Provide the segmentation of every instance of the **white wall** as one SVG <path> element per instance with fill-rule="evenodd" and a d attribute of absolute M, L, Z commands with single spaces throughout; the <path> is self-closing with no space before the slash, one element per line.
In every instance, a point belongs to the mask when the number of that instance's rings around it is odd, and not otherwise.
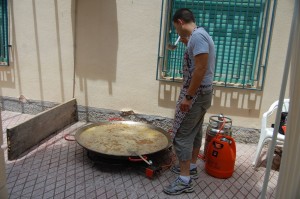
<path fill-rule="evenodd" d="M 179 93 L 180 84 L 176 83 L 160 82 L 156 80 L 156 72 L 161 0 L 65 0 L 61 1 L 39 0 L 11 0 L 11 20 L 12 60 L 11 67 L 0 67 L 0 96 L 18 97 L 22 94 L 29 99 L 62 102 L 71 98 L 73 94 L 73 76 L 75 67 L 75 97 L 80 105 L 118 110 L 133 110 L 138 113 L 173 117 L 176 100 Z M 292 0 L 278 1 L 278 5 L 264 91 L 254 91 L 216 87 L 213 105 L 208 114 L 206 120 L 210 114 L 223 113 L 232 118 L 235 126 L 259 128 L 261 115 L 267 110 L 270 104 L 278 98 L 290 26 L 292 11 Z"/>

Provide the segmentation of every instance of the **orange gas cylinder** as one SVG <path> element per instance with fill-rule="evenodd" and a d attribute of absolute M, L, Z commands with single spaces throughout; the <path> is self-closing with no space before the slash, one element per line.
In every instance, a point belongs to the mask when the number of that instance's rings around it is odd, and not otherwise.
<path fill-rule="evenodd" d="M 229 136 L 219 134 L 210 141 L 212 142 L 209 143 L 206 156 L 205 169 L 208 174 L 214 177 L 223 179 L 231 177 L 234 171 L 234 168 L 236 156 L 236 147 L 235 142 L 233 138 Z"/>

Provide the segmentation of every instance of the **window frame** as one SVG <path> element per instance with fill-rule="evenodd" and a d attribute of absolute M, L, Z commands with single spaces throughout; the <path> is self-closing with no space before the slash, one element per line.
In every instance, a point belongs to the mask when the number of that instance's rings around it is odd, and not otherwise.
<path fill-rule="evenodd" d="M 214 79 L 214 85 L 224 87 L 238 88 L 256 90 L 263 90 L 264 87 L 265 77 L 268 61 L 271 42 L 273 28 L 276 11 L 277 4 L 277 0 L 272 1 L 270 0 L 264 0 L 264 6 L 261 10 L 262 14 L 261 15 L 262 19 L 261 22 L 260 36 L 255 47 L 258 51 L 255 58 L 255 64 L 254 68 L 256 68 L 254 75 L 255 77 L 255 83 L 250 86 L 243 82 L 242 84 L 234 85 L 224 82 L 216 81 L 216 72 Z M 169 34 L 172 29 L 172 16 L 173 10 L 172 6 L 175 0 L 163 0 L 161 8 L 161 17 L 160 26 L 159 41 L 156 79 L 160 81 L 182 82 L 182 78 L 174 76 L 168 77 L 165 76 L 165 70 L 168 66 L 168 55 L 169 53 L 166 47 L 168 43 L 174 43 L 177 38 L 170 38 Z M 197 4 L 198 0 L 190 1 L 191 2 Z M 254 0 L 254 3 L 258 1 L 262 2 L 263 0 Z M 185 0 L 183 0 L 176 0 L 182 2 Z M 185 7 L 183 3 L 183 7 Z M 186 2 L 189 0 L 184 1 Z M 250 0 L 247 1 L 250 2 Z"/>
<path fill-rule="evenodd" d="M 9 36 L 8 13 L 8 4 L 7 0 L 0 0 L 0 13 L 1 17 L 0 24 L 0 66 L 9 66 L 10 61 L 9 58 L 10 58 L 9 53 L 9 49 L 10 45 L 9 44 Z"/>

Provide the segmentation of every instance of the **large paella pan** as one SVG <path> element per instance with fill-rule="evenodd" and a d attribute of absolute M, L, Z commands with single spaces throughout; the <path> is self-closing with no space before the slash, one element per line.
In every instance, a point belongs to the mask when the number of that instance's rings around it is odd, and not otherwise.
<path fill-rule="evenodd" d="M 89 151 L 94 152 L 100 155 L 114 157 L 127 157 L 134 156 L 149 155 L 161 151 L 170 147 L 171 145 L 171 138 L 169 134 L 162 129 L 151 125 L 138 122 L 128 121 L 112 121 L 108 122 L 103 122 L 90 124 L 79 129 L 76 133 L 75 138 L 78 143 L 83 147 Z"/>

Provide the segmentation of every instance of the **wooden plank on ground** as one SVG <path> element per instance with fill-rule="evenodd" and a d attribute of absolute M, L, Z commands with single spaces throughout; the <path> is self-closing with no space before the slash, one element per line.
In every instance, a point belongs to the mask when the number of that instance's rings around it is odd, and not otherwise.
<path fill-rule="evenodd" d="M 14 127 L 7 129 L 8 156 L 8 160 L 13 160 L 19 158 L 21 154 L 37 144 L 41 141 L 46 138 L 50 135 L 70 124 L 78 121 L 77 112 L 77 107 L 76 98 L 71 100 L 45 111 L 38 114 L 34 117 Z"/>

